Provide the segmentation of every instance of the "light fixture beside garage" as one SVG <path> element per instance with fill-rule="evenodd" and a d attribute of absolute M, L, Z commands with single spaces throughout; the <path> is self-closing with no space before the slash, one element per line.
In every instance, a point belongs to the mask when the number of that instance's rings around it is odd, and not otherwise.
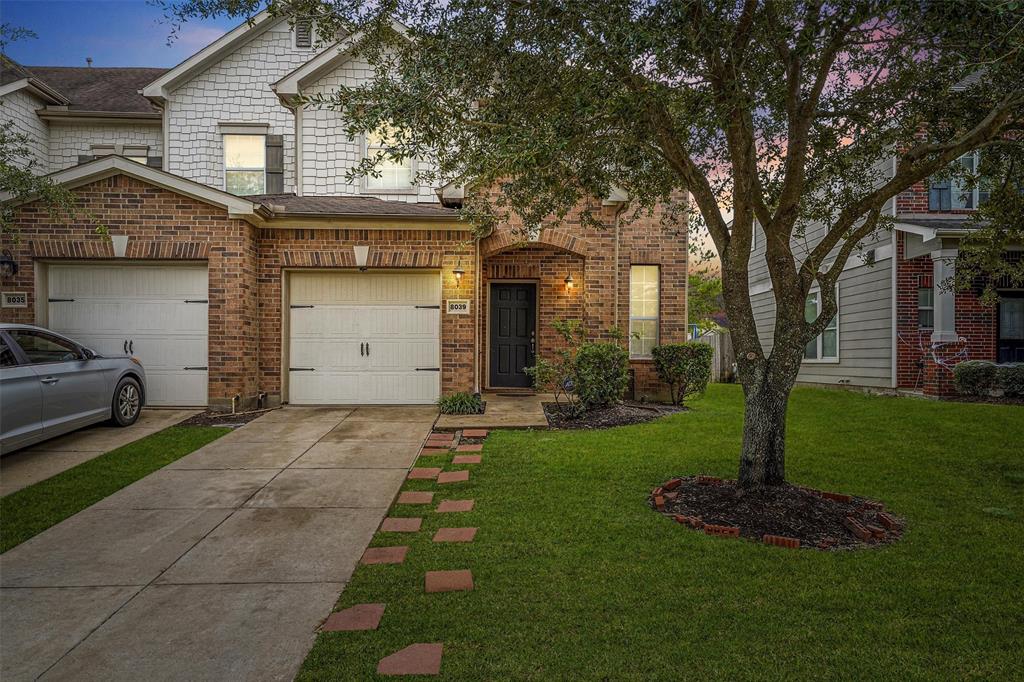
<path fill-rule="evenodd" d="M 0 276 L 5 278 L 14 276 L 18 271 L 18 265 L 9 250 L 4 249 L 0 258 Z"/>
<path fill-rule="evenodd" d="M 353 247 L 356 265 L 361 271 L 365 271 L 367 268 L 369 246 L 365 245 L 355 245 Z"/>
<path fill-rule="evenodd" d="M 465 274 L 465 271 L 461 267 L 457 267 L 453 270 L 453 274 L 457 285 L 460 285 Z"/>
<path fill-rule="evenodd" d="M 565 286 L 567 290 L 571 290 L 574 286 L 574 281 L 572 277 L 571 273 L 566 276 L 564 280 Z"/>

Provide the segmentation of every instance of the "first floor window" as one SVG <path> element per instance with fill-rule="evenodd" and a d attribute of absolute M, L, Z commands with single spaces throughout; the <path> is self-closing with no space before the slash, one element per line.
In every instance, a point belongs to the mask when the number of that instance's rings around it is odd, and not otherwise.
<path fill-rule="evenodd" d="M 389 151 L 395 146 L 396 132 L 388 126 L 383 128 L 367 133 L 365 154 L 368 159 L 378 158 L 375 168 L 376 174 L 368 174 L 365 178 L 365 189 L 370 190 L 410 190 L 414 176 L 412 158 L 396 160 L 388 156 Z"/>
<path fill-rule="evenodd" d="M 838 360 L 838 315 L 831 319 L 826 327 L 820 335 L 810 341 L 805 348 L 804 360 Z M 807 297 L 805 304 L 805 319 L 809 322 L 816 320 L 820 314 L 822 302 L 820 292 L 811 292 Z"/>
<path fill-rule="evenodd" d="M 658 335 L 660 304 L 660 280 L 659 265 L 633 265 L 631 269 L 630 282 L 630 319 L 629 328 L 631 357 L 650 357 L 652 348 L 658 344 Z"/>
<path fill-rule="evenodd" d="M 934 291 L 932 287 L 920 287 L 918 290 L 918 324 L 919 328 L 930 329 L 934 327 Z"/>
<path fill-rule="evenodd" d="M 237 195 L 251 195 L 264 193 L 266 185 L 266 135 L 250 134 L 227 134 L 223 136 L 225 165 L 225 191 Z"/>

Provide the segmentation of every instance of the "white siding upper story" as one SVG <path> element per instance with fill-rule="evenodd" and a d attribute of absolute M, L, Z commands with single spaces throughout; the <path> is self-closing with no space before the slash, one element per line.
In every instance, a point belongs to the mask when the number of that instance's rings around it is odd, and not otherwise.
<path fill-rule="evenodd" d="M 344 131 L 343 122 L 338 112 L 332 109 L 311 107 L 301 111 L 302 165 L 302 194 L 310 195 L 362 194 L 388 200 L 401 200 L 413 202 L 435 202 L 439 199 L 429 185 L 410 186 L 406 189 L 377 193 L 364 189 L 365 180 L 349 181 L 346 174 L 365 157 L 365 138 L 350 139 Z M 328 95 L 342 86 L 353 87 L 373 77 L 372 66 L 361 58 L 351 58 L 302 90 L 305 95 Z M 414 171 L 423 165 L 413 165 Z"/>
<path fill-rule="evenodd" d="M 163 139 L 160 124 L 116 123 L 96 123 L 78 122 L 74 123 L 52 122 L 49 128 L 49 163 L 51 171 L 63 170 L 79 163 L 79 156 L 93 156 L 93 147 L 117 145 L 147 148 L 146 157 L 161 157 L 163 149 Z"/>
<path fill-rule="evenodd" d="M 880 230 L 865 241 L 863 250 L 852 255 L 838 280 L 838 358 L 804 360 L 798 378 L 800 382 L 887 388 L 893 387 L 893 282 L 894 252 L 891 232 Z M 758 232 L 751 258 L 749 281 L 754 314 L 763 348 L 767 354 L 772 349 L 775 320 L 775 301 L 765 262 L 765 239 L 758 227 Z M 824 236 L 825 226 L 815 225 L 808 228 L 803 238 L 793 240 L 793 248 L 798 260 L 802 260 Z"/>
<path fill-rule="evenodd" d="M 30 161 L 35 161 L 35 172 L 42 174 L 51 173 L 50 154 L 50 142 L 46 123 L 37 116 L 36 111 L 44 106 L 44 101 L 24 89 L 5 94 L 0 100 L 0 119 L 13 121 L 13 131 L 25 135 L 28 139 L 29 158 L 15 161 L 27 166 Z"/>
<path fill-rule="evenodd" d="M 71 121 L 43 120 L 35 112 L 45 105 L 26 90 L 15 91 L 3 97 L 3 113 L 34 141 L 32 151 L 40 174 L 54 172 L 76 165 L 82 156 L 92 155 L 94 146 L 146 147 L 148 157 L 162 157 L 165 171 L 220 189 L 225 188 L 224 131 L 238 132 L 239 127 L 283 139 L 283 191 L 314 195 L 364 195 L 393 201 L 438 202 L 433 186 L 417 185 L 393 189 L 367 189 L 365 180 L 349 181 L 346 174 L 364 158 L 367 143 L 363 135 L 351 140 L 345 133 L 337 111 L 310 106 L 297 113 L 283 104 L 271 86 L 326 50 L 338 51 L 338 46 L 296 48 L 292 28 L 283 17 L 255 27 L 212 53 L 218 56 L 182 71 L 184 80 L 164 91 L 162 120 L 88 121 L 87 115 Z M 328 94 L 342 85 L 354 86 L 372 77 L 371 66 L 363 60 L 343 56 L 325 73 L 303 88 L 303 94 Z M 423 161 L 413 162 L 413 172 L 424 169 Z"/>

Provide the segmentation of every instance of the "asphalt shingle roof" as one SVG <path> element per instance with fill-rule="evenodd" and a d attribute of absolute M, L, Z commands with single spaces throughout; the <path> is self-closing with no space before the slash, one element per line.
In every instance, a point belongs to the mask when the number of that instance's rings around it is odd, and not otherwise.
<path fill-rule="evenodd" d="M 112 67 L 25 66 L 21 68 L 67 97 L 71 102 L 68 108 L 73 111 L 159 114 L 158 109 L 137 92 L 168 70 L 160 68 Z"/>
<path fill-rule="evenodd" d="M 446 208 L 437 203 L 414 203 L 399 201 L 387 201 L 371 197 L 353 196 L 298 196 L 291 193 L 247 196 L 248 200 L 266 205 L 277 214 L 304 215 L 316 216 L 345 215 L 431 217 L 442 217 L 457 218 L 458 212 L 453 209 Z"/>

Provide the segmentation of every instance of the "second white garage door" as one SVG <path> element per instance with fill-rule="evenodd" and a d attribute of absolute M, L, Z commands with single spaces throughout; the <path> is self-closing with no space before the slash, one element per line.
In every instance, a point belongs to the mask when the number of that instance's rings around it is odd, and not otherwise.
<path fill-rule="evenodd" d="M 163 406 L 203 406 L 207 404 L 208 281 L 206 265 L 110 264 L 55 264 L 48 267 L 48 326 L 104 355 L 117 356 L 130 354 L 139 358 L 146 371 L 147 404 Z"/>
<path fill-rule="evenodd" d="M 290 295 L 289 403 L 297 404 L 429 404 L 437 401 L 440 394 L 440 277 L 438 272 L 310 272 L 290 274 Z"/>

